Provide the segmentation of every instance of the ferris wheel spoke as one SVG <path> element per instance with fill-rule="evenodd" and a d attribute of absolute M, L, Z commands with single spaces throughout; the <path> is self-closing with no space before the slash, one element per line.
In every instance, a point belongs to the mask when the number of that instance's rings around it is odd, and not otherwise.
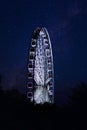
<path fill-rule="evenodd" d="M 33 37 L 31 41 L 31 43 L 30 56 L 29 61 L 32 61 L 30 65 L 29 64 L 28 69 L 29 73 L 32 68 L 32 75 L 31 75 L 33 80 L 32 81 L 28 81 L 28 92 L 29 94 L 29 88 L 36 88 L 34 89 L 36 90 L 31 89 L 30 94 L 28 97 L 29 99 L 31 94 L 31 101 L 34 101 L 36 104 L 41 103 L 42 103 L 42 104 L 46 102 L 53 103 L 54 99 L 54 81 L 53 77 L 54 79 L 53 73 L 54 75 L 53 66 L 53 61 L 52 50 L 51 43 L 48 32 L 47 32 L 46 28 L 37 28 L 34 32 Z M 30 87 L 29 86 L 30 84 L 32 86 Z M 29 78 L 28 78 L 29 80 L 31 79 Z"/>

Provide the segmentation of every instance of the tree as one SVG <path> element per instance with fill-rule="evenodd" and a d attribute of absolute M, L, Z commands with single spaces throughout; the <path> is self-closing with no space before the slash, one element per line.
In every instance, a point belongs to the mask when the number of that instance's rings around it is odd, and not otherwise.
<path fill-rule="evenodd" d="M 0 91 L 2 91 L 2 75 L 0 75 Z"/>
<path fill-rule="evenodd" d="M 74 88 L 73 89 L 72 96 L 70 96 L 70 98 L 72 106 L 77 107 L 79 109 L 83 109 L 87 108 L 87 84 L 86 84 L 82 82 L 82 83 L 78 85 Z"/>

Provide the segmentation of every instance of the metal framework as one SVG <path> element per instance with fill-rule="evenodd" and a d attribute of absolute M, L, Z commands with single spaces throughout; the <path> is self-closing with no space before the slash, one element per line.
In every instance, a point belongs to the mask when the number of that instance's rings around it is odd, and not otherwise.
<path fill-rule="evenodd" d="M 36 104 L 43 104 L 47 102 L 50 103 L 54 103 L 54 76 L 53 63 L 53 59 L 51 43 L 48 32 L 47 32 L 46 28 L 36 28 L 36 29 L 33 34 L 32 40 L 31 41 L 31 45 L 29 53 L 28 64 L 28 71 L 27 88 L 27 97 L 30 101 L 35 103 Z"/>

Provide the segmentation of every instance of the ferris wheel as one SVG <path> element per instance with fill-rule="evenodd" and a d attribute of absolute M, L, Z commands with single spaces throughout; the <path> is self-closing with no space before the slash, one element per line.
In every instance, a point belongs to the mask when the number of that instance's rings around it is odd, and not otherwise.
<path fill-rule="evenodd" d="M 29 53 L 28 62 L 28 68 L 27 85 L 27 97 L 30 101 L 35 103 L 36 104 L 43 104 L 47 102 L 49 103 L 53 103 L 54 101 L 54 78 L 53 61 L 53 57 L 51 43 L 50 38 L 48 32 L 46 28 L 36 28 L 35 32 L 34 30 L 33 36 L 31 41 L 31 45 Z"/>

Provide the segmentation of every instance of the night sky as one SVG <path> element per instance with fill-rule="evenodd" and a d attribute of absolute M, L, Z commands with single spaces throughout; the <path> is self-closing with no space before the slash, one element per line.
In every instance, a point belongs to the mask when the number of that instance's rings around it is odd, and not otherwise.
<path fill-rule="evenodd" d="M 20 91 L 24 91 L 26 87 L 25 83 L 26 75 L 27 60 L 28 54 L 28 49 L 29 49 L 33 31 L 37 27 L 46 27 L 49 33 L 51 39 L 53 51 L 54 60 L 55 80 L 55 92 L 66 91 L 68 87 L 69 88 L 81 82 L 83 82 L 87 83 L 87 0 L 42 0 L 44 1 L 38 0 L 3 0 L 1 4 L 0 5 L 0 15 L 1 13 L 0 22 L 0 73 L 3 77 L 3 85 L 5 89 L 13 88 L 15 85 Z"/>

